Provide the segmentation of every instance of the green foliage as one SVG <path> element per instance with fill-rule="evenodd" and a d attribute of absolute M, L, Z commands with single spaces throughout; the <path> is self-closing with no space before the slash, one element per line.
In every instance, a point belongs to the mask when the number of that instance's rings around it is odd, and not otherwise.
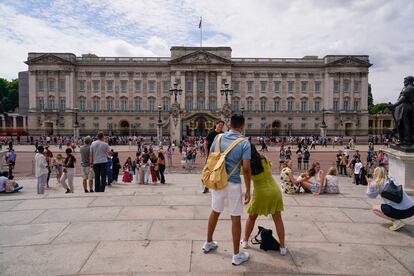
<path fill-rule="evenodd" d="M 374 102 L 372 93 L 372 89 L 371 84 L 368 84 L 368 107 L 372 106 L 373 104 L 374 106 Z"/>
<path fill-rule="evenodd" d="M 387 111 L 388 103 L 381 103 L 373 105 L 372 105 L 368 107 L 369 114 L 375 114 L 382 113 Z"/>
<path fill-rule="evenodd" d="M 0 79 L 0 101 L 3 105 L 4 109 L 8 112 L 13 112 L 18 106 L 19 95 L 18 94 L 18 81 L 17 79 L 9 81 L 5 79 L 1 78 Z"/>

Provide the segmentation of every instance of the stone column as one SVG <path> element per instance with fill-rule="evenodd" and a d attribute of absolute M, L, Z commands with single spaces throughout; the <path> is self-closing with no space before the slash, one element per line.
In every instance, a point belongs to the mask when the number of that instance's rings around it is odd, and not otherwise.
<path fill-rule="evenodd" d="M 185 89 L 185 73 L 183 72 L 181 72 L 180 81 L 180 87 L 182 90 L 182 94 L 181 96 L 177 96 L 179 97 L 180 107 L 183 110 L 185 110 L 185 94 L 186 96 Z"/>
<path fill-rule="evenodd" d="M 29 96 L 29 110 L 33 110 L 37 108 L 38 103 L 37 96 L 37 85 L 36 78 L 37 72 L 35 71 L 29 71 L 29 92 L 28 90 Z"/>
<path fill-rule="evenodd" d="M 193 89 L 192 93 L 193 101 L 193 109 L 194 111 L 197 107 L 197 71 L 194 71 L 193 74 Z"/>
<path fill-rule="evenodd" d="M 204 90 L 205 94 L 204 107 L 205 110 L 208 110 L 209 98 L 209 92 L 210 94 L 209 87 L 209 73 L 207 70 L 205 73 L 206 78 L 205 76 L 205 92 Z"/>
<path fill-rule="evenodd" d="M 13 119 L 13 123 L 12 127 L 13 129 L 17 129 L 17 122 L 16 118 L 17 120 L 17 115 L 13 115 L 12 117 Z"/>
<path fill-rule="evenodd" d="M 26 119 L 27 121 L 27 116 L 22 116 L 23 124 L 23 130 L 26 131 L 27 131 L 27 126 Z"/>
<path fill-rule="evenodd" d="M 218 72 L 217 75 L 217 89 L 216 93 L 217 97 L 217 110 L 221 110 L 222 108 L 222 98 L 220 90 L 221 90 L 221 83 L 222 79 L 221 72 Z"/>

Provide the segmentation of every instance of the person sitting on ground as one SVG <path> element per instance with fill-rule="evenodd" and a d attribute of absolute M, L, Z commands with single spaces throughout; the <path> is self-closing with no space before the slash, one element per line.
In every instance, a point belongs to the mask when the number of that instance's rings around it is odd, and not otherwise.
<path fill-rule="evenodd" d="M 414 216 L 414 200 L 410 198 L 403 189 L 403 195 L 401 203 L 396 203 L 381 196 L 383 203 L 380 205 L 373 205 L 372 210 L 376 215 L 382 218 L 387 219 L 387 224 L 390 225 L 389 229 L 395 231 L 399 229 L 405 225 L 405 222 L 401 219 L 405 219 Z M 368 179 L 368 185 L 366 193 L 369 198 L 374 199 L 381 194 L 390 179 L 385 168 L 381 166 L 375 169 L 373 175 L 373 179 Z"/>
<path fill-rule="evenodd" d="M 271 161 L 264 156 L 258 153 L 254 145 L 251 145 L 251 162 L 252 178 L 254 186 L 253 194 L 253 198 L 247 212 L 249 216 L 246 222 L 244 239 L 240 243 L 243 248 L 248 248 L 248 241 L 255 224 L 258 215 L 271 215 L 275 224 L 276 229 L 280 244 L 280 255 L 287 255 L 287 247 L 285 244 L 285 231 L 281 213 L 284 209 L 281 191 L 278 185 L 272 176 L 271 167 Z"/>
<path fill-rule="evenodd" d="M 300 191 L 301 183 L 300 179 L 296 179 L 293 174 L 292 172 L 292 168 L 293 164 L 292 160 L 286 160 L 283 166 L 282 170 L 280 174 L 280 177 L 282 181 L 282 188 L 284 192 L 284 193 L 291 194 L 299 193 Z"/>
<path fill-rule="evenodd" d="M 314 195 L 318 195 L 322 192 L 323 185 L 320 184 L 324 182 L 324 172 L 321 170 L 319 162 L 314 162 L 309 170 L 308 170 L 306 175 L 301 182 L 302 187 L 306 190 L 304 191 L 309 191 L 313 193 Z"/>
<path fill-rule="evenodd" d="M 4 171 L 0 176 L 0 193 L 12 193 L 20 191 L 23 187 L 18 185 L 15 180 L 11 179 L 9 179 L 9 175 L 7 171 Z"/>
<path fill-rule="evenodd" d="M 338 180 L 337 175 L 337 170 L 335 167 L 331 167 L 328 171 L 326 177 L 325 176 L 324 186 L 322 189 L 323 192 L 329 194 L 336 194 L 340 193 Z"/>

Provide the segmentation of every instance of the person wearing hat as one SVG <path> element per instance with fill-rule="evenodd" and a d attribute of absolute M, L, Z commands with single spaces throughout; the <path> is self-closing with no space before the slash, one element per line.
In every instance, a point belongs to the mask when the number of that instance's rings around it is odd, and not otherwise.
<path fill-rule="evenodd" d="M 103 132 L 99 132 L 97 136 L 97 140 L 92 143 L 90 149 L 89 158 L 89 162 L 90 166 L 93 166 L 93 170 L 95 174 L 95 192 L 105 192 L 106 180 L 107 162 L 108 162 L 107 158 L 111 150 L 108 144 L 104 140 L 104 136 Z"/>
<path fill-rule="evenodd" d="M 44 149 L 42 145 L 37 148 L 37 152 L 35 156 L 35 175 L 37 179 L 37 192 L 38 194 L 42 194 L 44 193 L 44 189 L 47 181 L 48 169 L 48 164 L 46 160 L 46 158 L 44 154 Z"/>

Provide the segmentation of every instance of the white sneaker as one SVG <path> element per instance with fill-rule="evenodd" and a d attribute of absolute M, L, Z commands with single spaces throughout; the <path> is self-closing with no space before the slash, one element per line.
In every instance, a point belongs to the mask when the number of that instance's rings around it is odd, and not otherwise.
<path fill-rule="evenodd" d="M 218 243 L 215 241 L 208 242 L 206 241 L 203 246 L 202 249 L 204 253 L 207 253 L 218 248 Z"/>
<path fill-rule="evenodd" d="M 232 264 L 235 265 L 239 265 L 247 261 L 248 261 L 249 257 L 249 253 L 247 252 L 240 251 L 237 255 L 233 255 L 232 260 Z"/>
<path fill-rule="evenodd" d="M 240 244 L 243 249 L 245 249 L 249 248 L 249 246 L 248 241 L 244 240 L 242 240 L 241 239 Z"/>
<path fill-rule="evenodd" d="M 280 255 L 285 256 L 287 253 L 287 246 L 283 247 L 280 247 Z"/>

